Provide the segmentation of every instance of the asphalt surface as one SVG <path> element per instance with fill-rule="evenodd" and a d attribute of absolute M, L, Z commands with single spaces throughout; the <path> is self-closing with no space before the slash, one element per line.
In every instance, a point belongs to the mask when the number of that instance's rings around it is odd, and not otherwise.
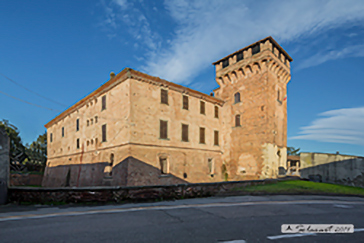
<path fill-rule="evenodd" d="M 0 242 L 136 242 L 299 242 L 364 242 L 364 198 L 348 197 L 306 196 L 241 196 L 237 197 L 192 199 L 153 203 L 95 206 L 90 207 L 82 206 L 68 206 L 54 207 L 38 205 L 32 206 L 18 206 L 10 205 L 0 206 Z M 281 234 L 281 224 L 353 224 L 355 228 L 355 233 L 331 234 Z"/>

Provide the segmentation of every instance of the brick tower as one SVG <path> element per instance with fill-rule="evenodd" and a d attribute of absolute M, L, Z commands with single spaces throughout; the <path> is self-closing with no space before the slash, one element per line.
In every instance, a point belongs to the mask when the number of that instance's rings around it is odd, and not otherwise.
<path fill-rule="evenodd" d="M 286 167 L 287 123 L 286 87 L 290 79 L 290 63 L 292 59 L 272 37 L 268 37 L 231 54 L 214 63 L 216 70 L 216 80 L 220 87 L 214 90 L 215 97 L 222 99 L 225 103 L 222 110 L 222 142 L 223 160 L 230 180 L 253 179 L 275 178 L 279 175 L 279 171 Z"/>

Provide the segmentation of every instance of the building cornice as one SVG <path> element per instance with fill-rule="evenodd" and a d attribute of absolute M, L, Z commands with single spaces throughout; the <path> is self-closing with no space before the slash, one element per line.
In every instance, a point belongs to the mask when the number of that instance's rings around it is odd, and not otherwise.
<path fill-rule="evenodd" d="M 134 70 L 130 68 L 125 68 L 119 73 L 94 91 L 58 115 L 44 126 L 47 128 L 51 127 L 54 124 L 63 119 L 70 114 L 79 109 L 83 106 L 88 102 L 100 96 L 114 87 L 128 79 L 134 79 L 163 87 L 201 99 L 222 106 L 225 102 L 217 98 L 183 86 L 178 84 L 173 83 L 160 78 L 143 73 L 139 71 Z"/>

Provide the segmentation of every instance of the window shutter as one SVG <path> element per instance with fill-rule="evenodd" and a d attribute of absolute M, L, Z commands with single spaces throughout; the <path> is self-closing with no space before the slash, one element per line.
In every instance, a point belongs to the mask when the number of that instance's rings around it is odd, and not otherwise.
<path fill-rule="evenodd" d="M 105 94 L 102 98 L 102 110 L 105 110 L 106 108 L 106 96 Z"/>
<path fill-rule="evenodd" d="M 161 103 L 164 104 L 168 104 L 168 91 L 163 89 L 161 89 Z"/>
<path fill-rule="evenodd" d="M 103 125 L 102 126 L 102 142 L 106 142 L 107 137 L 106 136 L 106 124 L 105 124 Z"/>
<path fill-rule="evenodd" d="M 215 106 L 215 113 L 214 117 L 217 118 L 219 118 L 219 110 L 218 106 Z"/>
<path fill-rule="evenodd" d="M 183 96 L 183 109 L 189 110 L 187 109 L 189 109 L 189 100 L 188 96 Z"/>
<path fill-rule="evenodd" d="M 200 114 L 205 114 L 205 102 L 201 101 L 200 102 Z"/>
<path fill-rule="evenodd" d="M 200 143 L 204 144 L 205 142 L 205 128 L 200 128 Z"/>
<path fill-rule="evenodd" d="M 188 142 L 188 134 L 189 136 L 188 131 L 188 125 L 184 124 L 182 124 L 182 141 Z"/>
<path fill-rule="evenodd" d="M 169 122 L 160 120 L 160 138 L 165 139 L 169 138 L 168 137 L 168 123 Z"/>
<path fill-rule="evenodd" d="M 218 131 L 214 131 L 214 145 L 219 145 L 219 132 Z"/>

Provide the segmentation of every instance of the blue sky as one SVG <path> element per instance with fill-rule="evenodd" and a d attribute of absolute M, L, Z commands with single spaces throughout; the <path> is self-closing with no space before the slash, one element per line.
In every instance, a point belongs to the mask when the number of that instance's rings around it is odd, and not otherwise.
<path fill-rule="evenodd" d="M 0 1 L 0 119 L 7 119 L 18 127 L 24 143 L 29 143 L 45 131 L 44 124 L 108 80 L 110 71 L 117 73 L 127 66 L 189 87 L 208 94 L 217 86 L 214 76 L 214 68 L 211 63 L 241 48 L 267 36 L 273 36 L 292 57 L 291 70 L 292 79 L 288 85 L 288 146 L 300 147 L 301 151 L 351 154 L 364 156 L 364 2 L 351 0 L 323 1 L 311 0 L 299 1 L 203 0 L 193 1 L 177 0 L 155 1 L 99 0 L 77 1 L 13 1 Z M 10 97 L 9 95 L 40 106 L 30 105 Z M 16 82 L 9 81 L 3 75 Z"/>

